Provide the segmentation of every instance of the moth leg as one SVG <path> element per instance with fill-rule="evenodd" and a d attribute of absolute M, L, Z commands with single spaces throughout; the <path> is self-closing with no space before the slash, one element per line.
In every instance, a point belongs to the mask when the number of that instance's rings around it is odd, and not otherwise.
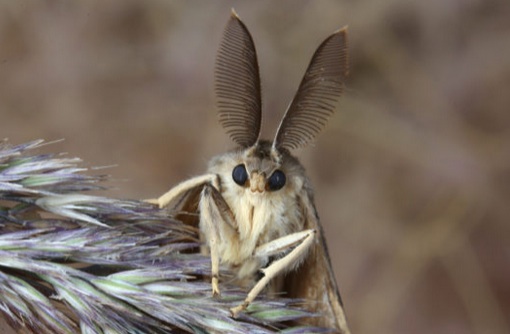
<path fill-rule="evenodd" d="M 191 189 L 202 185 L 207 183 L 212 184 L 216 187 L 219 187 L 219 182 L 217 174 L 206 174 L 199 176 L 195 177 L 182 182 L 178 184 L 174 187 L 158 198 L 145 200 L 145 202 L 157 205 L 161 208 L 168 206 L 173 200 L 183 195 L 187 191 Z"/>
<path fill-rule="evenodd" d="M 233 317 L 235 317 L 242 311 L 246 309 L 249 305 L 267 285 L 274 277 L 283 272 L 296 265 L 308 252 L 315 239 L 316 230 L 311 229 L 291 234 L 271 241 L 258 247 L 255 251 L 254 257 L 262 257 L 280 254 L 288 250 L 289 248 L 294 247 L 288 254 L 270 264 L 269 266 L 261 270 L 264 276 L 260 279 L 250 291 L 242 304 L 235 307 L 230 310 Z"/>
<path fill-rule="evenodd" d="M 223 239 L 227 239 L 234 238 L 237 233 L 235 227 L 236 225 L 234 217 L 229 207 L 217 189 L 210 185 L 206 184 L 202 191 L 199 205 L 200 213 L 200 228 L 205 235 L 210 249 L 212 285 L 212 293 L 214 297 L 220 295 L 219 282 L 219 264 L 220 260 L 219 253 L 219 246 Z"/>

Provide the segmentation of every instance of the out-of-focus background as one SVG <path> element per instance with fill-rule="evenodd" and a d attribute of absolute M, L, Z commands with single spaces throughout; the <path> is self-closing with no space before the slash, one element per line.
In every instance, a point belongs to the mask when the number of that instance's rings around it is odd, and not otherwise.
<path fill-rule="evenodd" d="M 315 185 L 317 205 L 325 228 L 337 278 L 353 333 L 510 333 L 510 1 L 504 0 L 378 1 L 153 1 L 17 1 L 0 2 L 0 137 L 8 137 L 11 143 L 21 143 L 40 138 L 65 141 L 47 147 L 47 152 L 63 152 L 83 158 L 85 167 L 118 165 L 95 173 L 113 174 L 112 189 L 104 195 L 132 198 L 156 197 L 181 180 L 203 172 L 209 158 L 234 146 L 216 121 L 213 91 L 213 72 L 216 50 L 233 6 L 252 32 L 258 50 L 263 89 L 265 135 L 270 138 L 316 47 L 330 32 L 349 24 L 351 70 L 346 93 L 334 117 L 312 147 L 297 152 Z"/>

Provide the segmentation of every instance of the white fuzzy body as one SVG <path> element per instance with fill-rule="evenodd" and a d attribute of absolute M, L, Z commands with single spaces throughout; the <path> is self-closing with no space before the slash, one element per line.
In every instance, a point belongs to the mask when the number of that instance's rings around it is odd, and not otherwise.
<path fill-rule="evenodd" d="M 238 234 L 233 238 L 229 240 L 225 240 L 219 247 L 222 261 L 235 265 L 242 263 L 252 256 L 254 250 L 257 246 L 291 233 L 298 231 L 300 223 L 302 219 L 300 211 L 296 204 L 295 198 L 290 198 L 283 196 L 274 194 L 258 193 L 252 193 L 250 189 L 242 189 L 239 191 L 227 188 L 221 193 L 234 214 L 238 227 Z"/>
<path fill-rule="evenodd" d="M 234 234 L 228 225 L 218 223 L 219 235 L 218 250 L 220 262 L 238 268 L 238 277 L 242 279 L 251 276 L 259 269 L 267 264 L 268 258 L 257 258 L 253 256 L 256 247 L 279 238 L 302 230 L 304 225 L 303 208 L 299 207 L 297 196 L 304 195 L 306 180 L 303 168 L 294 158 L 289 156 L 290 161 L 276 162 L 266 157 L 258 157 L 249 151 L 239 152 L 235 151 L 215 157 L 210 161 L 208 173 L 216 174 L 219 178 L 219 191 L 232 212 L 236 225 Z M 263 173 L 269 176 L 276 167 L 286 173 L 287 181 L 282 189 L 275 191 L 254 191 L 249 187 L 241 187 L 232 180 L 232 171 L 239 163 L 245 163 L 252 182 L 255 182 L 254 177 Z M 203 235 L 207 234 L 201 223 Z"/>

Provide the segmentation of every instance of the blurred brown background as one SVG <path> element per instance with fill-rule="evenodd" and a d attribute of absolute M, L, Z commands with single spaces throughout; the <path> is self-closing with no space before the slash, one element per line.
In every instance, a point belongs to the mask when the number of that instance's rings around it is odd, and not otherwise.
<path fill-rule="evenodd" d="M 261 69 L 265 115 L 265 132 L 269 137 L 296 89 L 315 47 L 331 32 L 348 23 L 352 74 L 337 113 L 312 147 L 298 152 L 315 186 L 317 204 L 327 235 L 336 273 L 353 333 L 510 333 L 510 227 L 509 223 L 510 175 L 510 1 L 457 0 L 425 1 L 388 0 L 342 1 L 47 1 L 1 1 L 0 10 L 0 135 L 17 144 L 42 137 L 48 141 L 65 138 L 64 142 L 52 145 L 45 150 L 83 157 L 85 166 L 118 165 L 103 172 L 113 174 L 112 189 L 107 195 L 131 198 L 148 198 L 161 194 L 177 182 L 204 171 L 208 158 L 233 146 L 216 121 L 213 91 L 213 69 L 216 51 L 231 8 L 235 7 L 255 38 Z"/>

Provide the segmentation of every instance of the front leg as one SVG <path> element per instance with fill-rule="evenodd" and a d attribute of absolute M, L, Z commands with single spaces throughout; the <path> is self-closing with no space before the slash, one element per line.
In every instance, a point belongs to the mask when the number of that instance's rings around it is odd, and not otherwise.
<path fill-rule="evenodd" d="M 156 199 L 149 199 L 144 201 L 153 204 L 158 205 L 159 208 L 163 208 L 167 206 L 172 202 L 178 198 L 182 196 L 188 191 L 194 188 L 199 187 L 205 184 L 211 184 L 218 189 L 219 185 L 219 180 L 217 174 L 204 174 L 206 175 L 197 176 L 182 182 L 177 185 L 158 198 Z"/>
<path fill-rule="evenodd" d="M 210 250 L 211 261 L 212 291 L 214 297 L 220 294 L 219 283 L 219 265 L 220 259 L 218 247 L 220 243 L 230 243 L 237 235 L 235 219 L 228 205 L 215 187 L 209 185 L 205 185 L 202 191 L 199 205 L 200 213 L 200 227 L 206 239 Z"/>
<path fill-rule="evenodd" d="M 267 267 L 261 270 L 264 275 L 249 292 L 243 303 L 231 309 L 232 316 L 235 317 L 242 311 L 246 309 L 249 305 L 267 285 L 275 276 L 297 265 L 307 254 L 315 238 L 316 230 L 312 229 L 294 233 L 271 241 L 258 247 L 255 251 L 254 257 L 265 257 L 284 253 L 290 249 L 293 248 L 290 252 L 281 258 L 273 262 Z"/>

